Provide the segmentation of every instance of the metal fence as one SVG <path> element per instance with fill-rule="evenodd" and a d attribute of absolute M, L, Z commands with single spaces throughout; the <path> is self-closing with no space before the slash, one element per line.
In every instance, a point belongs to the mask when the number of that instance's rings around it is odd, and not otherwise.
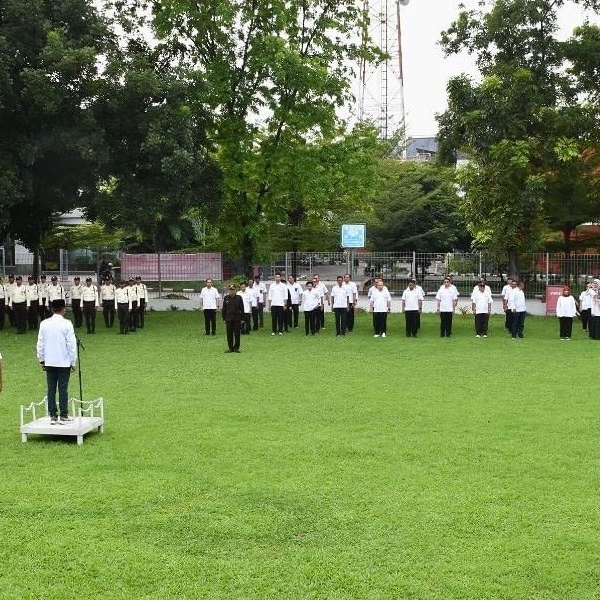
<path fill-rule="evenodd" d="M 543 296 L 547 285 L 569 284 L 575 292 L 584 287 L 586 282 L 600 274 L 600 255 L 590 254 L 569 255 L 552 253 L 534 254 L 521 258 L 521 268 L 518 274 L 507 274 L 507 264 L 481 253 L 374 253 L 358 251 L 335 252 L 288 253 L 273 255 L 270 260 L 258 269 L 264 279 L 270 279 L 278 272 L 285 274 L 295 274 L 300 282 L 309 278 L 318 273 L 321 280 L 331 282 L 339 275 L 349 273 L 362 291 L 366 291 L 371 285 L 374 278 L 381 277 L 392 293 L 399 294 L 406 288 L 409 278 L 416 277 L 428 293 L 436 292 L 446 275 L 451 275 L 455 284 L 462 293 L 470 293 L 479 275 L 484 275 L 493 292 L 499 295 L 508 275 L 515 275 L 525 281 L 527 296 Z"/>

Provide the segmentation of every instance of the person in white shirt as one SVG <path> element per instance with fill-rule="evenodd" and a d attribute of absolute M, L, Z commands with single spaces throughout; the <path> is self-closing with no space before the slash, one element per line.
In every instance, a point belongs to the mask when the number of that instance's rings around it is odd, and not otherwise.
<path fill-rule="evenodd" d="M 471 294 L 472 310 L 474 315 L 476 336 L 478 338 L 486 338 L 488 335 L 489 319 L 491 312 L 493 301 L 490 288 L 485 283 L 485 281 L 480 281 Z"/>
<path fill-rule="evenodd" d="M 85 319 L 87 334 L 94 334 L 95 330 L 96 310 L 99 305 L 99 300 L 97 288 L 96 286 L 92 284 L 92 277 L 86 277 L 85 285 L 81 286 L 81 294 L 83 309 L 83 314 Z"/>
<path fill-rule="evenodd" d="M 58 276 L 51 276 L 51 283 L 47 287 L 48 306 L 51 307 L 52 300 L 60 299 L 65 300 L 65 292 L 63 287 L 58 281 Z"/>
<path fill-rule="evenodd" d="M 524 338 L 524 325 L 526 313 L 526 304 L 524 292 L 524 282 L 519 280 L 517 284 L 514 280 L 511 285 L 511 289 L 508 294 L 508 310 L 512 312 L 511 321 L 511 336 L 513 339 L 520 338 Z"/>
<path fill-rule="evenodd" d="M 590 293 L 592 297 L 592 304 L 590 320 L 588 326 L 590 339 L 600 340 L 600 280 L 594 279 L 591 286 Z"/>
<path fill-rule="evenodd" d="M 205 326 L 205 335 L 216 335 L 216 314 L 220 307 L 220 297 L 218 291 L 213 287 L 213 283 L 211 277 L 206 280 L 206 286 L 202 289 L 200 294 L 201 306 L 201 310 L 203 311 Z"/>
<path fill-rule="evenodd" d="M 144 329 L 145 319 L 145 314 L 149 299 L 146 285 L 142 282 L 142 278 L 139 275 L 135 277 L 138 300 L 137 325 L 140 328 Z"/>
<path fill-rule="evenodd" d="M 254 275 L 254 287 L 256 290 L 258 301 L 258 318 L 260 328 L 264 327 L 264 309 L 266 298 L 266 287 L 265 283 L 261 281 L 260 275 Z"/>
<path fill-rule="evenodd" d="M 28 276 L 28 285 L 26 286 L 27 308 L 27 312 L 28 330 L 36 330 L 38 325 L 39 309 L 39 302 L 38 287 L 34 276 Z"/>
<path fill-rule="evenodd" d="M 313 283 L 310 279 L 306 284 L 306 288 L 303 293 L 303 309 L 304 313 L 305 335 L 314 335 L 317 331 L 317 315 L 321 300 L 321 295 L 319 291 L 314 289 Z"/>
<path fill-rule="evenodd" d="M 284 330 L 285 312 L 288 305 L 289 295 L 289 291 L 287 285 L 281 281 L 281 275 L 276 273 L 274 282 L 269 286 L 268 295 L 268 309 L 271 313 L 272 327 L 272 331 L 271 335 L 282 335 Z"/>
<path fill-rule="evenodd" d="M 0 276 L 0 330 L 3 330 L 5 325 L 6 312 L 8 296 L 8 290 L 2 281 L 2 279 Z"/>
<path fill-rule="evenodd" d="M 333 286 L 331 292 L 332 308 L 334 313 L 335 321 L 336 336 L 345 336 L 347 320 L 347 316 L 349 301 L 347 290 L 343 280 L 343 276 L 339 275 L 336 279 L 336 285 Z"/>
<path fill-rule="evenodd" d="M 566 341 L 571 339 L 573 323 L 575 317 L 577 313 L 576 303 L 574 298 L 571 294 L 569 286 L 564 286 L 561 297 L 558 297 L 556 307 L 556 315 L 559 320 L 559 335 L 560 339 Z"/>
<path fill-rule="evenodd" d="M 46 275 L 42 274 L 40 277 L 40 281 L 38 284 L 38 292 L 40 300 L 39 309 L 39 319 L 40 321 L 52 315 L 49 307 L 48 296 L 48 285 Z"/>
<path fill-rule="evenodd" d="M 135 277 L 130 277 L 129 282 L 128 291 L 130 298 L 131 304 L 131 308 L 129 312 L 129 331 L 135 333 L 137 328 L 138 320 L 139 303 L 138 294 L 138 290 L 135 281 Z"/>
<path fill-rule="evenodd" d="M 301 285 L 297 281 L 296 275 L 293 274 L 288 276 L 288 282 L 287 286 L 290 294 L 290 310 L 288 310 L 286 314 L 287 318 L 287 328 L 298 328 L 299 307 L 301 303 L 303 290 Z"/>
<path fill-rule="evenodd" d="M 53 316 L 42 321 L 39 329 L 36 349 L 38 361 L 46 374 L 47 388 L 47 403 L 51 424 L 67 424 L 73 421 L 68 415 L 68 388 L 70 373 L 74 370 L 77 359 L 77 343 L 72 323 L 64 317 L 66 309 L 65 299 L 54 299 L 52 303 Z M 58 387 L 59 405 L 57 410 L 56 399 L 56 393 Z"/>
<path fill-rule="evenodd" d="M 15 325 L 14 315 L 14 311 L 12 310 L 11 301 L 12 292 L 16 284 L 15 277 L 13 274 L 9 274 L 7 283 L 5 284 L 6 294 L 6 308 L 8 315 L 10 327 Z"/>
<path fill-rule="evenodd" d="M 589 326 L 591 322 L 591 312 L 593 301 L 592 282 L 587 282 L 585 289 L 581 293 L 579 297 L 579 311 L 581 318 L 582 328 L 584 332 L 592 329 Z"/>
<path fill-rule="evenodd" d="M 129 329 L 129 315 L 131 308 L 131 299 L 129 293 L 129 288 L 125 286 L 126 282 L 122 279 L 121 279 L 118 286 L 115 291 L 115 295 L 114 302 L 120 327 L 120 334 L 127 334 Z"/>
<path fill-rule="evenodd" d="M 348 298 L 347 325 L 347 331 L 352 332 L 354 328 L 355 316 L 355 308 L 358 302 L 358 289 L 356 283 L 351 280 L 350 274 L 346 273 L 343 277 L 347 292 Z"/>
<path fill-rule="evenodd" d="M 18 275 L 15 279 L 15 284 L 11 289 L 9 300 L 9 306 L 12 311 L 15 325 L 18 334 L 22 334 L 26 333 L 27 323 L 27 298 L 26 287 L 22 283 L 22 276 Z"/>
<path fill-rule="evenodd" d="M 318 274 L 314 274 L 312 278 L 313 282 L 313 286 L 321 295 L 321 303 L 317 313 L 317 330 L 325 329 L 325 300 L 330 307 L 331 303 L 326 285 L 320 280 L 320 276 Z"/>
<path fill-rule="evenodd" d="M 115 303 L 115 297 L 116 287 L 113 282 L 112 278 L 108 277 L 104 279 L 100 289 L 100 301 L 102 308 L 104 324 L 106 328 L 112 328 L 114 324 L 116 310 Z"/>
<path fill-rule="evenodd" d="M 241 325 L 241 335 L 249 335 L 251 331 L 251 314 L 252 306 L 251 308 L 252 298 L 253 294 L 248 288 L 245 282 L 240 283 L 240 290 L 236 293 L 242 297 L 244 309 L 244 313 Z"/>
<path fill-rule="evenodd" d="M 503 310 L 505 314 L 505 327 L 506 331 L 510 333 L 511 331 L 512 313 L 508 309 L 508 296 L 511 292 L 512 289 L 516 288 L 516 281 L 513 277 L 508 277 L 506 283 L 503 287 L 501 291 L 501 295 L 503 306 Z"/>
<path fill-rule="evenodd" d="M 71 301 L 71 306 L 74 318 L 74 324 L 75 328 L 81 327 L 83 323 L 83 315 L 81 295 L 81 287 L 80 277 L 74 277 L 74 282 L 70 289 L 69 294 Z"/>
<path fill-rule="evenodd" d="M 439 289 L 436 295 L 437 307 L 437 311 L 440 316 L 440 337 L 451 337 L 452 333 L 452 325 L 453 315 L 458 302 L 458 293 L 455 286 L 451 282 L 450 277 L 445 277 L 442 285 Z"/>
<path fill-rule="evenodd" d="M 387 316 L 391 309 L 391 296 L 387 288 L 383 285 L 383 281 L 379 279 L 375 288 L 372 292 L 370 300 L 369 309 L 373 316 L 374 337 L 380 337 L 385 338 L 387 334 Z"/>
<path fill-rule="evenodd" d="M 258 302 L 258 297 L 260 293 L 254 283 L 254 278 L 249 278 L 247 282 L 247 287 L 246 289 L 249 296 L 250 301 L 251 305 L 251 310 L 252 330 L 257 331 L 259 327 Z"/>
<path fill-rule="evenodd" d="M 417 287 L 415 279 L 410 279 L 407 287 L 402 294 L 401 303 L 401 312 L 405 314 L 406 337 L 417 337 L 419 328 L 419 321 L 418 317 L 422 311 L 423 295 L 422 290 Z"/>

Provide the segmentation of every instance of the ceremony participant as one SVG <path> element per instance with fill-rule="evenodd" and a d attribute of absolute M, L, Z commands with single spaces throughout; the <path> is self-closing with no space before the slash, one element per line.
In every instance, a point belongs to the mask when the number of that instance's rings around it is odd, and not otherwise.
<path fill-rule="evenodd" d="M 508 277 L 506 283 L 503 287 L 501 291 L 501 295 L 503 306 L 503 310 L 505 314 L 505 328 L 507 332 L 511 333 L 511 327 L 512 313 L 508 309 L 508 296 L 512 289 L 516 289 L 516 281 L 513 277 Z"/>
<path fill-rule="evenodd" d="M 66 300 L 65 293 L 63 286 L 58 282 L 58 276 L 51 276 L 51 283 L 47 286 L 48 306 L 48 311 L 47 316 L 50 316 L 51 312 L 52 301 L 57 299 Z"/>
<path fill-rule="evenodd" d="M 129 282 L 128 291 L 130 298 L 131 303 L 131 307 L 129 313 L 129 331 L 135 333 L 137 328 L 139 304 L 138 300 L 137 289 L 134 278 L 130 276 Z"/>
<path fill-rule="evenodd" d="M 490 287 L 486 285 L 484 280 L 481 280 L 471 294 L 472 310 L 474 315 L 476 336 L 478 338 L 487 338 L 488 334 L 489 318 L 491 313 L 493 300 Z"/>
<path fill-rule="evenodd" d="M 281 275 L 276 273 L 274 282 L 270 284 L 268 291 L 268 301 L 267 308 L 271 311 L 272 331 L 271 335 L 282 335 L 285 327 L 285 311 L 288 305 L 289 292 L 286 284 L 281 281 Z"/>
<path fill-rule="evenodd" d="M 254 275 L 254 286 L 256 289 L 258 300 L 258 315 L 259 325 L 261 328 L 264 327 L 264 309 L 266 298 L 266 287 L 265 283 L 261 281 L 260 275 Z"/>
<path fill-rule="evenodd" d="M 37 357 L 42 369 L 46 372 L 47 388 L 47 403 L 51 424 L 67 424 L 73 421 L 68 415 L 68 385 L 71 371 L 74 370 L 77 359 L 77 344 L 73 324 L 65 318 L 66 304 L 64 299 L 54 299 L 51 306 L 53 313 L 51 317 L 42 321 L 39 330 L 37 344 Z M 57 387 L 59 396 L 59 406 L 57 411 L 56 398 Z"/>
<path fill-rule="evenodd" d="M 486 291 L 491 297 L 492 293 L 490 286 L 487 283 L 485 276 L 481 275 L 482 276 L 479 276 L 478 280 L 472 291 L 472 293 L 473 293 L 479 290 L 479 286 L 483 283 L 485 293 Z"/>
<path fill-rule="evenodd" d="M 19 274 L 15 279 L 15 284 L 11 289 L 9 299 L 9 306 L 12 312 L 15 326 L 18 334 L 22 334 L 26 333 L 27 323 L 27 296 L 26 287 L 22 283 L 22 278 Z"/>
<path fill-rule="evenodd" d="M 335 322 L 336 336 L 345 336 L 346 332 L 347 315 L 349 300 L 346 287 L 343 281 L 343 276 L 339 275 L 336 279 L 336 285 L 333 286 L 331 292 L 332 305 L 334 314 Z"/>
<path fill-rule="evenodd" d="M 40 301 L 39 304 L 39 319 L 40 321 L 50 316 L 51 312 L 49 308 L 48 295 L 48 285 L 46 275 L 42 274 L 40 277 L 40 281 L 38 284 L 38 293 Z"/>
<path fill-rule="evenodd" d="M 374 337 L 380 337 L 385 338 L 387 334 L 387 316 L 391 309 L 391 296 L 388 290 L 383 284 L 383 280 L 379 279 L 375 288 L 372 292 L 369 307 L 369 309 L 373 316 Z"/>
<path fill-rule="evenodd" d="M 6 315 L 6 311 L 8 298 L 8 290 L 6 286 L 2 281 L 2 279 L 0 276 L 0 330 L 4 329 Z"/>
<path fill-rule="evenodd" d="M 104 324 L 106 328 L 113 328 L 116 313 L 115 300 L 116 287 L 111 277 L 103 279 L 100 289 L 100 301 L 102 308 Z"/>
<path fill-rule="evenodd" d="M 249 335 L 251 332 L 251 310 L 252 294 L 248 289 L 245 282 L 240 283 L 240 290 L 236 293 L 241 296 L 243 301 L 244 307 L 244 312 L 243 319 L 241 325 L 241 335 Z"/>
<path fill-rule="evenodd" d="M 346 287 L 348 298 L 347 325 L 346 331 L 352 332 L 354 327 L 355 313 L 355 308 L 358 302 L 358 289 L 355 282 L 351 280 L 350 274 L 346 273 L 344 276 L 344 283 Z"/>
<path fill-rule="evenodd" d="M 5 285 L 6 291 L 6 304 L 10 327 L 15 325 L 14 318 L 14 313 L 10 305 L 10 300 L 12 293 L 12 291 L 16 285 L 15 277 L 12 273 L 8 276 L 8 280 Z"/>
<path fill-rule="evenodd" d="M 579 302 L 579 310 L 581 318 L 582 328 L 584 332 L 588 331 L 589 324 L 591 323 L 591 312 L 594 295 L 592 289 L 592 282 L 588 282 L 584 290 L 580 293 Z"/>
<path fill-rule="evenodd" d="M 321 300 L 320 292 L 314 289 L 313 282 L 309 279 L 306 284 L 306 288 L 303 293 L 303 307 L 304 315 L 305 335 L 315 335 L 317 328 L 317 316 L 318 310 Z"/>
<path fill-rule="evenodd" d="M 99 301 L 97 287 L 92 284 L 92 277 L 87 277 L 84 286 L 81 287 L 81 296 L 83 308 L 83 314 L 85 319 L 87 334 L 94 334 L 95 330 L 96 310 L 99 306 Z"/>
<path fill-rule="evenodd" d="M 297 281 L 296 275 L 288 275 L 288 282 L 287 286 L 289 291 L 290 299 L 290 310 L 288 310 L 286 314 L 287 318 L 287 324 L 289 328 L 297 328 L 298 326 L 299 307 L 302 299 L 302 286 Z"/>
<path fill-rule="evenodd" d="M 81 295 L 81 288 L 80 277 L 76 276 L 68 293 L 71 301 L 71 308 L 73 313 L 74 323 L 74 327 L 77 328 L 81 327 L 83 323 L 83 315 Z"/>
<path fill-rule="evenodd" d="M 2 356 L 0 351 L 0 392 L 2 391 L 3 387 L 3 380 L 2 361 Z"/>
<path fill-rule="evenodd" d="M 600 340 L 600 280 L 594 278 L 590 291 L 592 298 L 592 302 L 591 317 L 588 326 L 590 339 Z"/>
<path fill-rule="evenodd" d="M 508 301 L 508 309 L 511 313 L 511 335 L 512 339 L 520 338 L 524 338 L 524 325 L 526 313 L 526 304 L 524 292 L 524 281 L 515 282 L 514 279 L 511 285 L 511 289 L 507 295 Z"/>
<path fill-rule="evenodd" d="M 442 285 L 439 289 L 436 295 L 437 307 L 437 312 L 440 316 L 440 337 L 451 337 L 452 333 L 452 325 L 453 315 L 458 302 L 458 293 L 455 286 L 451 282 L 450 277 L 445 277 Z"/>
<path fill-rule="evenodd" d="M 312 279 L 313 281 L 313 287 L 320 293 L 321 297 L 321 302 L 317 312 L 317 330 L 325 329 L 325 301 L 331 307 L 331 302 L 326 285 L 321 281 L 318 274 L 314 274 Z"/>
<path fill-rule="evenodd" d="M 142 281 L 141 276 L 135 276 L 138 300 L 138 327 L 143 328 L 145 323 L 145 312 L 148 305 L 148 293 L 146 285 Z"/>
<path fill-rule="evenodd" d="M 236 285 L 230 284 L 228 287 L 228 291 L 223 300 L 222 313 L 222 317 L 226 325 L 226 334 L 228 346 L 226 353 L 240 353 L 240 336 L 241 324 L 244 317 L 244 304 L 242 296 L 238 295 L 236 289 Z"/>
<path fill-rule="evenodd" d="M 576 305 L 574 297 L 571 295 L 569 286 L 564 286 L 561 297 L 558 297 L 556 307 L 556 315 L 559 320 L 559 336 L 561 341 L 567 341 L 571 339 L 572 333 L 573 321 L 577 313 Z"/>
<path fill-rule="evenodd" d="M 419 328 L 419 320 L 418 318 L 422 311 L 423 298 L 422 291 L 417 287 L 415 279 L 410 279 L 407 287 L 404 291 L 401 298 L 401 311 L 405 316 L 406 337 L 417 337 Z"/>
<path fill-rule="evenodd" d="M 260 292 L 259 292 L 257 287 L 255 286 L 254 279 L 250 278 L 247 283 L 247 291 L 249 295 L 251 303 L 252 330 L 257 331 L 259 327 L 258 302 Z"/>
<path fill-rule="evenodd" d="M 27 318 L 29 330 L 36 330 L 38 325 L 39 307 L 39 301 L 38 288 L 34 276 L 28 276 L 28 284 L 26 288 Z"/>
<path fill-rule="evenodd" d="M 216 335 L 216 313 L 220 306 L 220 296 L 217 290 L 213 286 L 212 279 L 206 279 L 206 286 L 201 290 L 200 297 L 201 303 L 200 307 L 203 312 L 205 327 L 205 335 Z"/>
<path fill-rule="evenodd" d="M 119 322 L 120 328 L 119 334 L 127 334 L 129 329 L 129 314 L 131 310 L 131 299 L 129 293 L 129 288 L 125 286 L 125 280 L 120 280 L 119 284 L 115 291 L 115 295 L 114 304 Z"/>

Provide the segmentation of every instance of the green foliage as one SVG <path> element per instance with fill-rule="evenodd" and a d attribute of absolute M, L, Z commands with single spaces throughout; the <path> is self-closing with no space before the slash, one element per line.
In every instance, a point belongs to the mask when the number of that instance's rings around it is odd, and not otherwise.
<path fill-rule="evenodd" d="M 455 249 L 467 249 L 471 243 L 462 216 L 458 210 L 458 200 L 453 170 L 440 168 L 430 164 L 402 163 L 395 160 L 389 160 L 383 165 L 385 181 L 380 196 L 374 200 L 374 219 L 369 228 L 369 240 L 374 250 L 383 251 L 445 252 Z"/>

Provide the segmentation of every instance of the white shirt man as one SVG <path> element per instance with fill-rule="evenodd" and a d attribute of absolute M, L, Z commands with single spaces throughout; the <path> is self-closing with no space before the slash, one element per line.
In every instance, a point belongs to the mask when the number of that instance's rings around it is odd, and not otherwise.
<path fill-rule="evenodd" d="M 437 307 L 437 311 L 440 315 L 440 333 L 441 337 L 451 337 L 452 333 L 452 324 L 453 314 L 458 302 L 458 293 L 456 288 L 451 282 L 450 278 L 446 277 L 442 285 L 439 289 L 436 295 Z"/>
<path fill-rule="evenodd" d="M 411 279 L 407 287 L 404 291 L 401 298 L 401 310 L 405 315 L 406 337 L 417 337 L 420 323 L 419 316 L 422 310 L 422 305 L 424 297 L 422 289 L 416 285 L 416 280 Z"/>
<path fill-rule="evenodd" d="M 385 338 L 387 334 L 387 315 L 391 309 L 391 296 L 387 288 L 383 285 L 383 281 L 379 279 L 375 288 L 371 293 L 370 304 L 370 310 L 373 314 L 373 319 L 374 337 L 381 337 Z"/>
<path fill-rule="evenodd" d="M 299 307 L 302 301 L 302 296 L 303 290 L 301 284 L 297 282 L 294 275 L 290 275 L 288 278 L 288 282 L 287 286 L 290 294 L 290 299 L 291 309 L 288 313 L 288 321 L 287 323 L 288 327 L 298 327 L 298 323 Z"/>
<path fill-rule="evenodd" d="M 268 308 L 271 312 L 272 324 L 272 331 L 271 335 L 282 335 L 285 325 L 285 310 L 287 306 L 289 293 L 287 285 L 281 281 L 281 275 L 276 273 L 274 282 L 269 286 L 268 295 Z"/>
<path fill-rule="evenodd" d="M 350 276 L 347 272 L 344 276 L 344 283 L 346 287 L 348 298 L 347 325 L 347 331 L 353 331 L 354 325 L 355 308 L 358 302 L 358 289 L 355 283 L 351 280 Z"/>
<path fill-rule="evenodd" d="M 491 313 L 492 304 L 493 300 L 489 286 L 486 286 L 484 281 L 480 281 L 480 282 L 473 291 L 471 296 L 472 308 L 475 320 L 476 338 L 487 337 L 488 332 L 489 316 Z"/>
<path fill-rule="evenodd" d="M 312 279 L 313 281 L 313 287 L 320 293 L 321 297 L 321 303 L 319 308 L 316 314 L 316 324 L 317 330 L 324 329 L 325 327 L 325 300 L 329 305 L 331 304 L 326 285 L 320 281 L 320 278 L 318 274 L 314 274 Z"/>
<path fill-rule="evenodd" d="M 205 335 L 216 335 L 216 314 L 220 307 L 220 296 L 218 292 L 212 285 L 212 279 L 208 278 L 206 281 L 206 286 L 202 289 L 200 294 L 201 308 L 203 312 L 205 325 Z"/>
<path fill-rule="evenodd" d="M 336 336 L 344 336 L 346 332 L 347 320 L 347 315 L 349 300 L 346 285 L 344 284 L 342 276 L 338 276 L 336 284 L 331 289 L 332 307 L 335 318 Z"/>
<path fill-rule="evenodd" d="M 47 286 L 47 292 L 48 302 L 50 306 L 53 300 L 65 300 L 65 292 L 63 287 L 58 282 L 57 276 L 52 276 L 50 285 Z"/>

